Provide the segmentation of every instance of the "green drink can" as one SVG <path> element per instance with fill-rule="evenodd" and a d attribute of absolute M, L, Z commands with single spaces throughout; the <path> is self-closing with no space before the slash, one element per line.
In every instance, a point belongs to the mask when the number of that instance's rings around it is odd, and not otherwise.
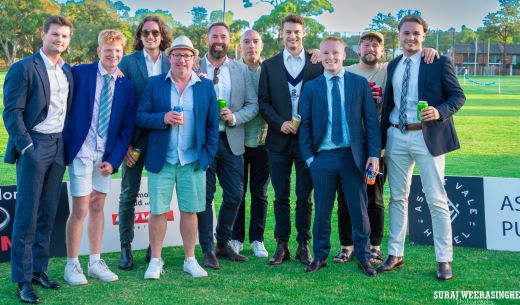
<path fill-rule="evenodd" d="M 224 99 L 218 99 L 218 107 L 220 112 L 223 108 L 227 107 L 227 101 Z"/>
<path fill-rule="evenodd" d="M 424 108 L 428 107 L 428 103 L 425 101 L 419 101 L 417 107 L 417 118 L 420 122 L 421 121 L 420 114 L 420 113 Z"/>

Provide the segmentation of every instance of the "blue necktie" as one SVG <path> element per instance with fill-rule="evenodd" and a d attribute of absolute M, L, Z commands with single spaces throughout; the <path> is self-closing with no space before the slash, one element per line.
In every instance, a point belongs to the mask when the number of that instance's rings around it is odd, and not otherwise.
<path fill-rule="evenodd" d="M 332 120 L 331 139 L 334 144 L 339 145 L 343 140 L 343 134 L 341 118 L 341 111 L 342 113 L 341 104 L 341 96 L 339 86 L 339 76 L 333 76 L 332 79 L 333 84 L 331 92 L 332 98 Z"/>
<path fill-rule="evenodd" d="M 110 119 L 111 108 L 112 96 L 112 90 L 110 86 L 111 76 L 112 75 L 106 74 L 103 77 L 103 82 L 99 102 L 99 106 L 98 121 L 97 132 L 101 138 L 105 139 L 106 137 Z"/>
<path fill-rule="evenodd" d="M 411 62 L 410 58 L 406 58 L 404 61 L 405 66 L 405 70 L 403 75 L 401 91 L 401 96 L 399 112 L 399 128 L 402 133 L 406 132 L 405 126 L 407 123 L 406 108 L 407 104 L 408 82 L 410 74 L 410 70 Z"/>

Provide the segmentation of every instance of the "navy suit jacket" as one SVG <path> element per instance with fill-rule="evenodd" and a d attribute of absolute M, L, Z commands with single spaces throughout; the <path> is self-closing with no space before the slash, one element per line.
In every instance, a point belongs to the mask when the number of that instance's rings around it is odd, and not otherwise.
<path fill-rule="evenodd" d="M 145 166 L 147 170 L 154 173 L 158 173 L 163 167 L 166 161 L 166 157 L 171 125 L 164 125 L 164 117 L 167 112 L 171 111 L 171 88 L 172 84 L 170 78 L 166 79 L 166 73 L 156 76 L 150 77 L 148 81 L 139 104 L 136 116 L 136 122 L 138 126 L 149 129 L 148 153 L 145 156 Z M 218 142 L 219 124 L 219 115 L 216 96 L 212 82 L 206 78 L 201 78 L 202 81 L 194 84 L 192 88 L 193 89 L 196 147 L 198 155 L 198 161 L 201 169 L 206 170 L 213 160 L 216 154 Z"/>
<path fill-rule="evenodd" d="M 133 84 L 135 88 L 136 101 L 139 102 L 147 81 L 149 77 L 145 59 L 144 50 L 138 51 L 123 57 L 119 65 L 119 67 L 122 72 Z M 143 153 L 147 146 L 147 130 L 135 126 L 132 138 L 131 145 L 140 149 Z M 165 53 L 162 51 L 161 64 L 161 73 L 167 73 L 171 66 Z"/>
<path fill-rule="evenodd" d="M 419 100 L 427 101 L 429 106 L 435 107 L 439 112 L 441 119 L 434 121 L 422 122 L 423 137 L 430 153 L 434 156 L 438 156 L 457 149 L 460 147 L 452 116 L 456 112 L 462 107 L 465 101 L 465 96 L 456 77 L 454 68 L 449 57 L 441 56 L 440 60 L 436 58 L 432 64 L 427 64 L 421 59 L 419 73 L 418 88 Z M 386 144 L 386 132 L 390 125 L 389 116 L 395 106 L 394 101 L 394 94 L 392 84 L 393 75 L 396 67 L 402 57 L 402 55 L 389 62 L 387 74 L 388 73 L 382 116 L 381 131 L 383 149 Z"/>
<path fill-rule="evenodd" d="M 15 163 L 23 149 L 33 142 L 29 133 L 35 126 L 43 121 L 47 117 L 48 109 L 50 102 L 50 85 L 46 68 L 39 51 L 32 55 L 27 57 L 12 65 L 7 74 L 5 79 L 3 92 L 4 96 L 4 105 L 3 118 L 6 129 L 9 135 L 4 161 L 7 163 Z M 73 94 L 74 85 L 71 71 L 69 66 L 65 63 L 63 70 L 67 78 L 69 85 L 69 90 L 67 102 L 67 115 L 69 112 Z"/>
<path fill-rule="evenodd" d="M 98 61 L 90 64 L 79 65 L 72 68 L 76 90 L 75 91 L 70 113 L 65 123 L 64 135 L 65 155 L 66 164 L 70 164 L 79 152 L 88 134 L 92 120 L 95 95 L 96 91 L 96 81 L 98 70 Z M 129 146 L 133 130 L 136 106 L 135 99 L 134 87 L 128 79 L 124 78 L 117 78 L 115 84 L 110 118 L 104 154 L 102 160 L 106 161 L 112 165 L 115 173 L 119 167 Z"/>
<path fill-rule="evenodd" d="M 264 61 L 262 64 L 259 86 L 258 100 L 259 104 L 259 112 L 268 124 L 268 131 L 265 144 L 267 149 L 276 152 L 281 152 L 285 150 L 292 136 L 285 134 L 280 131 L 283 122 L 292 120 L 292 104 L 290 95 L 288 85 L 282 50 L 280 53 Z M 311 80 L 323 73 L 323 66 L 320 64 L 312 64 L 310 61 L 311 54 L 305 53 L 306 61 L 304 67 L 304 75 L 302 87 L 302 91 L 305 88 L 307 81 Z"/>
<path fill-rule="evenodd" d="M 345 71 L 344 78 L 345 108 L 351 148 L 356 165 L 361 172 L 365 172 L 365 167 L 368 157 L 380 157 L 381 150 L 379 125 L 378 120 L 378 113 L 367 81 L 364 77 Z M 324 74 L 308 82 L 302 92 L 299 103 L 300 116 L 302 117 L 299 129 L 300 143 L 300 148 L 302 159 L 306 160 L 317 153 L 325 135 L 327 127 L 328 111 L 327 84 Z"/>

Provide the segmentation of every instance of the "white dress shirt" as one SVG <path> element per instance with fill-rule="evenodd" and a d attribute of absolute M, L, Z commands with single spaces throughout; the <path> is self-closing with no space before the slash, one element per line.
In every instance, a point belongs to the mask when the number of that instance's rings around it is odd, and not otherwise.
<path fill-rule="evenodd" d="M 294 56 L 285 48 L 283 52 L 284 63 L 285 67 L 289 73 L 293 78 L 296 78 L 304 68 L 305 64 L 305 51 L 303 48 L 298 56 Z M 298 114 L 298 108 L 299 98 L 301 91 L 303 80 L 294 86 L 288 83 L 289 91 L 291 97 L 292 107 L 292 114 L 294 115 Z"/>
<path fill-rule="evenodd" d="M 50 88 L 50 102 L 49 104 L 46 118 L 40 123 L 33 127 L 33 131 L 46 134 L 62 132 L 64 124 L 67 108 L 67 103 L 69 88 L 69 84 L 66 76 L 63 70 L 64 61 L 61 58 L 56 65 L 53 65 L 46 55 L 40 50 L 40 54 L 44 62 L 49 80 Z"/>
<path fill-rule="evenodd" d="M 158 75 L 162 73 L 162 53 L 159 53 L 159 55 L 157 59 L 154 64 L 151 56 L 145 51 L 143 51 L 144 53 L 145 61 L 147 69 L 148 75 L 148 77 L 154 76 Z"/>
<path fill-rule="evenodd" d="M 230 70 L 229 59 L 227 56 L 225 60 L 219 69 L 220 71 L 218 75 L 219 81 L 218 83 L 214 85 L 215 91 L 218 99 L 225 99 L 227 103 L 227 107 L 229 108 L 231 101 L 231 83 Z M 215 68 L 209 60 L 205 54 L 206 58 L 205 58 L 207 65 L 207 76 L 211 81 L 214 77 L 215 72 Z M 219 123 L 219 131 L 225 131 L 225 125 L 224 121 L 220 120 Z"/>
<path fill-rule="evenodd" d="M 417 119 L 418 91 L 418 86 L 419 72 L 421 57 L 421 49 L 417 53 L 411 56 L 410 71 L 408 83 L 407 101 L 406 108 L 407 124 L 416 124 L 421 122 Z M 392 78 L 393 96 L 395 106 L 390 115 L 390 122 L 393 124 L 399 124 L 399 113 L 401 98 L 403 76 L 406 68 L 404 61 L 407 57 L 403 56 L 395 68 Z"/>

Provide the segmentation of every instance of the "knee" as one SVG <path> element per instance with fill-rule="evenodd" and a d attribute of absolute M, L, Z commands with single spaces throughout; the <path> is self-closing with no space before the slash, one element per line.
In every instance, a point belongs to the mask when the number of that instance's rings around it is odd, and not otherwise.
<path fill-rule="evenodd" d="M 89 212 L 92 213 L 99 213 L 103 212 L 104 204 L 104 196 L 93 196 L 93 197 L 90 202 L 89 207 Z"/>
<path fill-rule="evenodd" d="M 75 219 L 76 220 L 82 220 L 87 216 L 89 209 L 87 205 L 83 204 L 73 204 L 72 210 L 70 215 L 72 215 L 70 217 Z"/>

